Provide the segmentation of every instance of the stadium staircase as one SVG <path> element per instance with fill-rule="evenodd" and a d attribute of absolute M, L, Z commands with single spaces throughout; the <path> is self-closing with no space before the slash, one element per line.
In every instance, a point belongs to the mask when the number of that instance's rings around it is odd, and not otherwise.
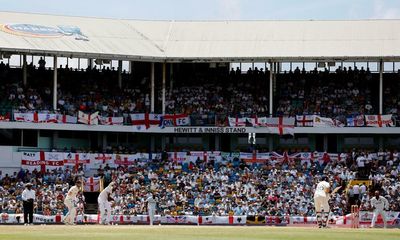
<path fill-rule="evenodd" d="M 85 205 L 85 213 L 88 214 L 97 214 L 98 212 L 98 205 L 97 200 L 99 193 L 97 192 L 84 192 L 85 200 L 86 204 Z"/>
<path fill-rule="evenodd" d="M 85 210 L 85 214 L 97 214 L 98 212 L 98 204 L 96 203 L 87 203 L 86 206 Z"/>

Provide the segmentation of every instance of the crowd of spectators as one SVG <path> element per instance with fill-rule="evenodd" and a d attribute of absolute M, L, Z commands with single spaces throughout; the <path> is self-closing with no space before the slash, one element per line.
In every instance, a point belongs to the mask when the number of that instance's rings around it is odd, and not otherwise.
<path fill-rule="evenodd" d="M 241 215 L 260 215 L 285 216 L 289 214 L 307 216 L 314 214 L 313 199 L 314 188 L 322 174 L 326 174 L 333 182 L 333 186 L 345 185 L 347 181 L 355 177 L 355 172 L 350 170 L 343 164 L 332 162 L 327 165 L 319 162 L 297 161 L 280 163 L 272 161 L 265 165 L 249 165 L 239 159 L 235 159 L 225 164 L 210 162 L 204 162 L 199 159 L 195 162 L 181 165 L 173 162 L 162 162 L 158 160 L 129 168 L 120 167 L 114 170 L 108 167 L 99 170 L 99 174 L 104 175 L 106 180 L 115 179 L 118 183 L 119 187 L 115 194 L 116 206 L 113 210 L 113 214 L 141 214 L 146 213 L 145 200 L 148 193 L 152 192 L 158 203 L 158 213 L 164 215 L 169 214 L 173 215 L 192 214 L 225 216 L 230 214 Z M 336 207 L 335 213 L 339 215 L 347 211 L 344 193 L 334 199 Z"/>
<path fill-rule="evenodd" d="M 397 119 L 399 119 L 400 113 L 400 93 L 396 90 L 400 88 L 400 83 L 398 80 L 400 77 L 400 71 L 399 69 L 397 73 L 389 73 L 385 74 L 385 77 L 383 87 L 383 93 L 384 99 L 383 97 L 384 105 L 384 112 L 389 114 L 393 114 Z"/>
<path fill-rule="evenodd" d="M 382 191 L 381 195 L 385 197 L 389 202 L 389 209 L 394 210 L 400 210 L 400 180 L 399 176 L 400 170 L 400 164 L 399 153 L 396 151 L 392 152 L 380 149 L 377 153 L 357 152 L 354 157 L 357 163 L 358 171 L 362 173 L 361 177 L 372 181 L 373 185 L 372 188 L 381 190 Z M 365 191 L 366 187 L 365 184 L 360 185 L 356 184 L 349 192 L 350 196 L 354 197 L 357 203 L 361 205 L 361 210 L 370 210 L 371 208 L 369 199 L 373 197 Z"/>
<path fill-rule="evenodd" d="M 166 111 L 169 113 L 173 113 L 200 114 L 200 115 L 207 114 L 229 115 L 231 113 L 247 116 L 250 116 L 255 114 L 268 115 L 268 100 L 266 94 L 257 93 L 258 86 L 242 82 L 236 85 L 231 84 L 227 86 L 220 86 L 213 84 L 209 84 L 201 86 L 181 87 L 174 89 L 170 92 L 167 91 L 166 100 Z"/>
<path fill-rule="evenodd" d="M 0 64 L 0 111 L 2 112 L 13 109 L 23 111 L 46 110 L 51 110 L 51 105 L 52 93 L 50 89 L 51 85 L 47 85 L 45 82 L 38 81 L 47 73 L 42 69 L 35 69 L 35 66 L 31 64 L 27 66 L 27 71 L 32 79 L 32 83 L 28 86 L 23 86 L 22 81 L 22 70 L 17 68 L 12 68 L 2 62 Z"/>
<path fill-rule="evenodd" d="M 277 82 L 277 93 L 276 98 L 278 103 L 276 110 L 277 115 L 291 116 L 313 114 L 340 119 L 345 121 L 346 116 L 351 116 L 369 114 L 373 114 L 377 112 L 378 94 L 378 82 L 376 76 L 371 73 L 368 69 L 354 67 L 353 70 L 350 66 L 348 69 L 339 67 L 334 73 L 330 72 L 326 68 L 324 72 L 316 69 L 307 73 L 303 68 L 302 72 L 298 67 L 293 71 L 278 75 Z"/>
<path fill-rule="evenodd" d="M 358 171 L 362 168 L 359 164 L 363 155 L 362 151 L 354 151 L 341 158 L 327 162 L 304 160 L 297 160 L 281 162 L 269 161 L 265 164 L 250 164 L 238 159 L 220 162 L 198 160 L 194 162 L 181 164 L 167 160 L 163 157 L 152 161 L 139 162 L 131 166 L 121 166 L 113 168 L 107 165 L 99 168 L 95 174 L 104 177 L 106 186 L 112 179 L 118 183 L 118 187 L 114 195 L 115 202 L 112 214 L 146 214 L 146 200 L 149 192 L 153 193 L 157 201 L 157 213 L 164 215 L 198 214 L 203 215 L 259 215 L 280 216 L 293 215 L 310 216 L 314 215 L 313 196 L 314 188 L 323 175 L 328 176 L 333 187 L 342 186 L 342 190 L 331 199 L 334 214 L 339 216 L 348 212 L 350 203 L 355 202 L 361 204 L 362 210 L 369 210 L 369 200 L 371 192 L 377 189 L 381 190 L 383 195 L 389 200 L 391 211 L 400 210 L 400 192 L 399 177 L 400 167 L 397 152 L 390 154 L 385 152 L 369 153 L 377 156 L 376 164 L 370 166 L 371 171 L 366 172 L 367 177 L 360 176 Z M 10 176 L 0 174 L 0 212 L 15 213 L 22 213 L 21 193 L 26 182 L 32 182 L 36 191 L 35 212 L 47 215 L 63 214 L 66 210 L 63 200 L 74 179 L 89 174 L 81 169 L 77 171 L 73 169 L 57 169 L 43 174 L 38 171 L 30 172 L 22 170 Z M 350 180 L 361 179 L 372 180 L 373 185 L 362 184 L 345 189 Z M 79 212 L 82 213 L 84 208 L 84 197 L 80 195 Z"/>
<path fill-rule="evenodd" d="M 124 113 L 141 112 L 149 111 L 149 94 L 146 94 L 141 85 L 134 87 L 128 86 L 119 90 L 117 83 L 117 72 L 113 67 L 112 69 L 103 67 L 101 70 L 95 67 L 80 70 L 59 66 L 58 72 L 57 111 L 67 114 L 75 115 L 78 110 L 89 112 L 99 111 L 102 115 L 113 116 L 120 116 Z M 2 92 L 0 96 L 2 102 L 7 102 L 9 106 L 15 110 L 22 111 L 53 111 L 52 106 L 52 78 L 51 71 L 44 68 L 37 68 L 31 64 L 27 66 L 28 78 L 27 85 L 23 86 L 21 79 L 21 69 L 11 68 L 7 65 L 0 63 L 0 81 L 5 84 L 1 85 Z M 127 82 L 128 74 L 124 71 L 121 78 Z"/>
<path fill-rule="evenodd" d="M 275 96 L 274 115 L 289 116 L 308 114 L 317 114 L 328 117 L 343 119 L 347 116 L 369 114 L 376 114 L 378 109 L 378 74 L 373 74 L 367 69 L 339 67 L 335 72 L 314 70 L 310 71 L 301 70 L 297 67 L 294 71 L 283 72 L 277 75 L 273 91 Z M 233 116 L 240 115 L 268 115 L 269 99 L 269 84 L 266 76 L 270 73 L 261 69 L 249 69 L 245 75 L 238 69 L 233 69 L 228 73 L 215 75 L 196 73 L 194 77 L 188 75 L 187 80 L 182 76 L 171 85 L 167 85 L 166 94 L 166 112 L 171 113 L 182 113 L 204 115 L 216 114 Z M 145 77 L 131 81 L 131 75 L 124 71 L 122 75 L 123 89 L 118 88 L 118 73 L 115 68 L 90 68 L 79 70 L 60 66 L 59 70 L 57 110 L 75 115 L 77 110 L 91 112 L 100 111 L 101 115 L 118 116 L 128 113 L 150 112 L 150 86 L 149 79 Z M 1 84 L 0 102 L 11 104 L 12 108 L 23 111 L 46 110 L 52 110 L 52 74 L 51 70 L 33 65 L 28 65 L 28 86 L 22 86 L 22 70 L 0 63 L 0 78 Z M 398 88 L 398 73 L 384 73 L 384 107 L 385 113 L 397 114 L 399 94 L 394 89 Z M 156 86 L 156 109 L 161 110 L 160 104 L 162 99 L 161 89 Z"/>
<path fill-rule="evenodd" d="M 78 71 L 67 68 L 63 70 L 64 74 L 59 74 L 63 76 L 60 81 L 61 83 L 58 94 L 58 109 L 62 112 L 74 115 L 78 110 L 86 112 L 94 112 L 98 111 L 102 116 L 121 116 L 128 113 L 149 112 L 150 108 L 150 99 L 149 92 L 145 90 L 144 81 L 136 86 L 126 85 L 120 89 L 118 86 L 118 72 L 113 67 L 112 69 L 103 67 L 101 70 L 96 67 L 92 69 L 89 68 L 84 71 Z M 128 83 L 128 75 L 124 70 L 121 77 L 123 82 Z M 80 86 L 78 90 L 75 86 Z"/>
<path fill-rule="evenodd" d="M 4 176 L 0 170 L 0 213 L 16 214 L 23 213 L 23 208 L 21 195 L 26 183 L 29 182 L 33 184 L 33 188 L 36 192 L 36 198 L 34 202 L 34 213 L 41 214 L 47 216 L 55 215 L 59 214 L 62 215 L 66 213 L 67 209 L 64 205 L 64 198 L 69 189 L 70 186 L 77 177 L 83 176 L 83 171 L 74 171 L 71 169 L 61 169 L 50 171 L 43 173 L 36 171 L 30 172 L 26 170 L 21 170 L 10 175 L 6 174 Z M 79 194 L 78 211 L 83 213 L 84 205 L 84 194 Z"/>

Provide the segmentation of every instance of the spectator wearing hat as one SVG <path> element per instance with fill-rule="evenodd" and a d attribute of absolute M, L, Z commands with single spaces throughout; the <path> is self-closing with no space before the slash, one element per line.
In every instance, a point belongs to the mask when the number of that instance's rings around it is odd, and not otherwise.
<path fill-rule="evenodd" d="M 24 224 L 27 225 L 32 224 L 33 222 L 33 209 L 35 197 L 35 192 L 32 188 L 32 184 L 27 182 L 25 190 L 22 192 L 22 196 L 24 212 Z M 29 220 L 28 222 L 28 218 L 29 216 Z"/>

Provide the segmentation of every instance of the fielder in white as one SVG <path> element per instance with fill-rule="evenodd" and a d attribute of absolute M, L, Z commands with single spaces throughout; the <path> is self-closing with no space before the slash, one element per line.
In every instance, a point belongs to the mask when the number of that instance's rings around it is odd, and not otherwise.
<path fill-rule="evenodd" d="M 314 201 L 317 220 L 317 225 L 318 223 L 319 228 L 326 227 L 327 225 L 328 217 L 330 210 L 329 201 L 330 185 L 327 181 L 327 177 L 323 177 L 321 182 L 318 183 L 314 194 Z"/>
<path fill-rule="evenodd" d="M 153 225 L 155 212 L 156 208 L 156 200 L 154 199 L 152 194 L 150 192 L 148 195 L 147 201 L 146 199 L 147 203 L 147 207 L 150 220 L 150 225 Z"/>
<path fill-rule="evenodd" d="M 111 195 L 113 191 L 116 184 L 114 183 L 116 182 L 112 182 L 99 194 L 98 199 L 98 204 L 100 212 L 100 224 L 104 224 L 106 225 L 110 223 L 111 217 L 111 203 L 109 200 L 113 201 L 115 200 L 111 198 Z"/>
<path fill-rule="evenodd" d="M 80 191 L 81 184 L 82 184 L 80 180 L 78 180 L 74 183 L 76 184 L 70 188 L 64 201 L 64 203 L 67 207 L 68 208 L 68 212 L 65 216 L 64 221 L 65 224 L 73 225 L 75 220 L 75 218 L 77 211 L 76 209 L 77 205 L 77 198 L 76 200 L 77 195 Z"/>
<path fill-rule="evenodd" d="M 371 227 L 372 229 L 374 227 L 378 216 L 381 215 L 383 220 L 384 226 L 385 229 L 387 225 L 387 221 L 386 214 L 385 210 L 388 210 L 389 206 L 389 202 L 388 201 L 385 197 L 381 196 L 379 191 L 375 191 L 375 197 L 374 197 L 370 200 L 372 209 L 373 209 L 373 216 L 371 224 L 370 228 Z"/>

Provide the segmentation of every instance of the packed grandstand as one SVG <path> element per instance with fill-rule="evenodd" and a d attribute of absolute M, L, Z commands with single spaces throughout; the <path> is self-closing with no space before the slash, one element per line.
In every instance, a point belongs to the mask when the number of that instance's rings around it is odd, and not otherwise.
<path fill-rule="evenodd" d="M 131 75 L 123 71 L 122 76 L 127 85 L 120 88 L 114 84 L 118 76 L 117 70 L 108 68 L 76 69 L 61 66 L 58 71 L 60 75 L 58 92 L 57 109 L 53 109 L 52 104 L 51 80 L 52 69 L 32 63 L 27 67 L 30 78 L 28 86 L 23 86 L 20 78 L 23 69 L 13 68 L 1 62 L 0 69 L 2 82 L 1 105 L 2 121 L 52 122 L 63 123 L 61 115 L 70 117 L 68 123 L 78 123 L 78 111 L 89 113 L 98 113 L 102 124 L 135 124 L 133 114 L 150 112 L 150 99 L 148 78 L 140 79 L 140 84 L 134 85 L 129 81 Z M 338 67 L 335 71 L 313 69 L 307 72 L 298 68 L 280 73 L 277 78 L 276 95 L 277 103 L 272 116 L 280 116 L 296 118 L 298 122 L 293 121 L 293 126 L 312 126 L 312 115 L 335 119 L 335 126 L 373 126 L 363 117 L 367 115 L 376 116 L 378 113 L 377 96 L 378 73 L 371 73 L 369 69 L 345 68 Z M 229 122 L 228 118 L 262 117 L 269 116 L 268 89 L 266 77 L 270 72 L 256 69 L 245 72 L 232 70 L 214 75 L 203 76 L 203 71 L 197 75 L 177 80 L 177 85 L 166 90 L 166 112 L 168 116 L 175 114 L 191 118 L 183 125 L 204 126 L 219 126 L 236 125 Z M 398 95 L 396 81 L 399 73 L 384 73 L 385 80 L 385 93 L 384 113 L 388 116 L 386 125 L 393 126 L 398 125 Z M 43 114 L 41 118 L 35 120 L 33 113 Z M 243 123 L 254 126 L 250 120 Z M 82 88 L 74 88 L 79 84 Z M 303 122 L 303 118 L 311 122 Z"/>
<path fill-rule="evenodd" d="M 334 187 L 342 185 L 343 191 L 331 200 L 334 207 L 332 219 L 348 214 L 350 204 L 359 204 L 362 210 L 369 210 L 370 193 L 380 188 L 388 200 L 392 211 L 400 211 L 399 178 L 399 154 L 395 152 L 381 152 L 375 153 L 356 150 L 352 152 L 339 154 L 307 153 L 287 153 L 282 155 L 277 153 L 258 154 L 257 162 L 245 153 L 229 153 L 210 152 L 206 154 L 200 152 L 160 153 L 150 157 L 146 154 L 111 154 L 65 153 L 51 152 L 45 153 L 46 158 L 60 159 L 65 166 L 59 167 L 59 163 L 51 165 L 45 169 L 27 164 L 29 157 L 33 162 L 40 153 L 24 153 L 25 164 L 21 170 L 12 174 L 0 174 L 0 206 L 3 214 L 22 214 L 21 194 L 25 182 L 32 182 L 36 190 L 37 198 L 35 213 L 50 216 L 67 213 L 63 201 L 67 191 L 75 179 L 90 176 L 89 160 L 95 161 L 98 167 L 87 182 L 84 187 L 87 192 L 100 190 L 99 180 L 103 178 L 105 186 L 113 180 L 118 182 L 118 190 L 114 193 L 115 205 L 112 211 L 112 215 L 146 215 L 145 201 L 149 192 L 153 192 L 158 200 L 157 213 L 164 216 L 198 215 L 203 216 L 268 216 L 277 217 L 282 221 L 286 221 L 287 216 L 299 216 L 303 217 L 315 215 L 312 198 L 314 185 L 319 181 L 322 174 L 328 176 Z M 84 196 L 80 194 L 77 214 L 83 216 L 85 205 Z M 72 156 L 73 160 L 77 154 L 83 163 L 66 160 Z M 362 178 L 362 181 L 348 187 L 349 182 Z M 58 154 L 64 157 L 54 157 Z"/>

